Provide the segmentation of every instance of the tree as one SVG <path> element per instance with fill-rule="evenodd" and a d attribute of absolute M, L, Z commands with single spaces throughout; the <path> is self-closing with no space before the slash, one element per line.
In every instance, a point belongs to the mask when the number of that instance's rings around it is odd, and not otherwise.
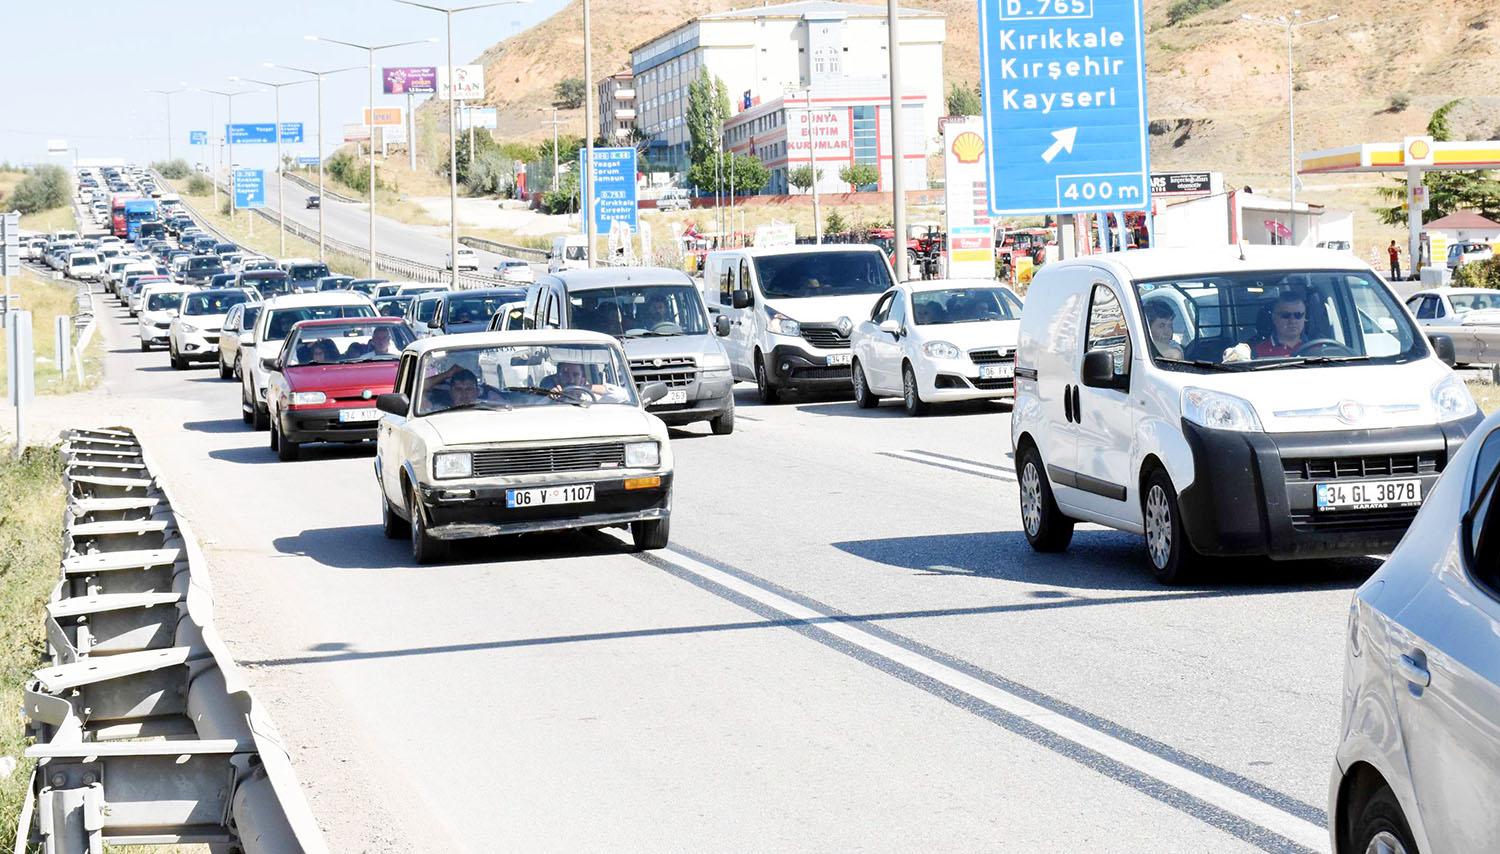
<path fill-rule="evenodd" d="M 712 193 L 717 180 L 719 192 L 727 193 L 732 189 L 738 195 L 757 192 L 769 184 L 770 172 L 756 156 L 745 154 L 724 153 L 716 172 L 715 159 L 711 158 L 693 166 L 689 173 L 689 182 L 694 186 Z"/>
<path fill-rule="evenodd" d="M 974 116 L 982 114 L 982 106 L 981 95 L 976 86 L 972 88 L 964 84 L 952 83 L 946 101 L 948 116 Z"/>
<path fill-rule="evenodd" d="M 586 82 L 580 78 L 566 78 L 554 85 L 554 105 L 560 109 L 576 109 L 583 106 L 586 98 Z"/>
<path fill-rule="evenodd" d="M 9 200 L 9 206 L 25 215 L 68 205 L 71 193 L 67 173 L 63 168 L 55 165 L 43 165 L 35 169 L 15 187 Z"/>
<path fill-rule="evenodd" d="M 813 168 L 810 164 L 805 164 L 788 170 L 787 179 L 789 184 L 804 192 L 810 190 L 814 183 L 822 178 L 824 172 L 820 167 L 817 171 L 815 180 Z"/>
<path fill-rule="evenodd" d="M 1430 199 L 1430 207 L 1422 213 L 1422 222 L 1430 222 L 1461 209 L 1472 209 L 1491 220 L 1500 219 L 1500 184 L 1490 172 L 1476 171 L 1429 171 L 1424 173 L 1423 181 Z M 1396 203 L 1389 207 L 1376 208 L 1375 213 L 1387 225 L 1401 225 L 1407 222 L 1407 180 L 1398 178 L 1394 186 L 1379 188 L 1381 197 Z M 1442 105 L 1433 113 L 1427 126 L 1427 133 L 1434 141 L 1450 141 L 1452 136 L 1449 115 L 1459 102 L 1455 100 Z"/>
<path fill-rule="evenodd" d="M 706 68 L 702 68 L 697 78 L 690 84 L 686 120 L 689 132 L 689 155 L 690 171 L 705 162 L 711 163 L 721 147 L 721 136 L 724 122 L 730 115 L 727 88 L 723 82 L 710 75 Z"/>
<path fill-rule="evenodd" d="M 857 189 L 865 186 L 878 185 L 880 177 L 878 167 L 872 164 L 847 164 L 841 167 L 838 174 L 841 181 L 851 185 Z"/>
<path fill-rule="evenodd" d="M 470 168 L 464 182 L 471 195 L 484 196 L 499 195 L 507 191 L 515 180 L 513 161 L 497 148 L 480 151 Z"/>
<path fill-rule="evenodd" d="M 842 234 L 848 231 L 848 225 L 840 212 L 836 208 L 830 210 L 825 220 L 824 232 L 828 234 Z"/>

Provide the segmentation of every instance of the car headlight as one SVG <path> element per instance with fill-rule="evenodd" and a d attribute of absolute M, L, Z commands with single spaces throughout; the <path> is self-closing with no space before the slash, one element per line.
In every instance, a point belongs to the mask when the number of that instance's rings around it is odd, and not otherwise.
<path fill-rule="evenodd" d="M 1184 419 L 1207 428 L 1241 432 L 1255 432 L 1263 429 L 1252 405 L 1244 399 L 1224 393 L 1206 389 L 1189 387 L 1182 392 L 1182 411 Z"/>
<path fill-rule="evenodd" d="M 645 442 L 629 443 L 624 446 L 625 454 L 625 467 L 630 468 L 652 468 L 660 465 L 660 448 L 658 442 Z"/>
<path fill-rule="evenodd" d="M 700 366 L 703 371 L 722 371 L 730 369 L 729 362 L 726 356 L 720 353 L 711 353 L 702 357 L 700 361 Z"/>
<path fill-rule="evenodd" d="M 928 357 L 938 359 L 957 359 L 960 355 L 960 351 L 957 347 L 950 343 L 942 341 L 934 341 L 924 344 L 923 351 Z"/>
<path fill-rule="evenodd" d="M 181 332 L 188 334 L 195 334 L 199 332 L 199 328 L 191 324 L 185 323 L 181 323 Z"/>
<path fill-rule="evenodd" d="M 770 332 L 791 337 L 801 337 L 800 323 L 768 306 L 766 310 L 770 319 L 768 326 Z"/>
<path fill-rule="evenodd" d="M 1469 417 L 1478 411 L 1476 403 L 1464 383 L 1457 374 L 1450 374 L 1432 387 L 1431 394 L 1440 423 Z"/>
<path fill-rule="evenodd" d="M 311 391 L 309 392 L 292 392 L 290 396 L 290 401 L 292 405 L 316 405 L 326 403 L 326 393 L 319 391 Z"/>
<path fill-rule="evenodd" d="M 433 458 L 434 474 L 435 478 L 458 478 L 469 477 L 472 473 L 472 454 L 468 452 L 446 452 L 435 454 Z"/>

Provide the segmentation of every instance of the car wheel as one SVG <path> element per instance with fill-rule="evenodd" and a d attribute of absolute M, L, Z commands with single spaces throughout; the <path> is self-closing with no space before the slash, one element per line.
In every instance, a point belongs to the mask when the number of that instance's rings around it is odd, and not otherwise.
<path fill-rule="evenodd" d="M 390 539 L 403 539 L 410 536 L 410 523 L 400 517 L 391 505 L 389 499 L 385 497 L 384 489 L 381 485 L 382 501 L 382 523 L 384 535 Z"/>
<path fill-rule="evenodd" d="M 272 448 L 276 450 L 279 461 L 290 462 L 298 460 L 300 456 L 301 443 L 287 439 L 279 427 L 279 418 L 272 422 L 270 430 Z"/>
<path fill-rule="evenodd" d="M 147 352 L 150 350 L 150 346 L 146 340 L 142 339 L 139 344 L 140 350 L 142 352 Z"/>
<path fill-rule="evenodd" d="M 771 382 L 766 370 L 763 357 L 757 350 L 755 357 L 755 372 L 758 396 L 761 404 L 772 405 L 779 403 L 780 399 L 780 391 Z"/>
<path fill-rule="evenodd" d="M 183 370 L 187 368 L 187 362 L 174 350 L 169 346 L 169 360 L 171 367 L 175 370 Z"/>
<path fill-rule="evenodd" d="M 872 409 L 879 405 L 880 399 L 871 392 L 864 371 L 858 360 L 854 360 L 851 365 L 851 378 L 855 403 L 861 409 Z"/>
<path fill-rule="evenodd" d="M 222 352 L 218 357 L 218 372 L 220 380 L 229 380 L 233 378 L 234 373 L 232 368 L 224 364 Z"/>
<path fill-rule="evenodd" d="M 253 420 L 252 409 L 244 394 L 243 383 L 242 385 L 242 392 L 241 411 L 242 421 L 246 424 L 252 424 Z"/>
<path fill-rule="evenodd" d="M 427 522 L 421 507 L 414 494 L 408 489 L 407 496 L 411 519 L 410 529 L 413 560 L 419 564 L 429 564 L 447 560 L 450 551 L 448 542 L 431 536 L 427 529 Z"/>
<path fill-rule="evenodd" d="M 734 429 L 735 415 L 732 407 L 709 421 L 711 430 L 714 435 L 731 435 Z"/>
<path fill-rule="evenodd" d="M 1061 552 L 1067 548 L 1073 535 L 1075 521 L 1063 514 L 1057 506 L 1038 451 L 1034 446 L 1028 444 L 1021 452 L 1018 463 L 1020 503 L 1024 534 L 1030 546 L 1037 552 Z"/>
<path fill-rule="evenodd" d="M 233 376 L 237 379 L 243 379 L 241 359 L 238 353 L 236 355 L 233 367 Z"/>
<path fill-rule="evenodd" d="M 1385 786 L 1376 791 L 1368 801 L 1354 823 L 1352 837 L 1352 851 L 1367 854 L 1417 854 L 1418 849 L 1395 795 L 1389 787 Z"/>
<path fill-rule="evenodd" d="M 261 431 L 268 430 L 270 426 L 269 419 L 269 414 L 267 409 L 258 405 L 253 405 L 253 428 L 257 431 Z"/>
<path fill-rule="evenodd" d="M 630 527 L 633 540 L 636 550 L 655 550 L 665 548 L 668 544 L 670 532 L 670 518 L 665 518 L 632 522 Z"/>
<path fill-rule="evenodd" d="M 925 415 L 929 411 L 930 405 L 921 400 L 918 383 L 913 368 L 908 364 L 903 367 L 903 405 L 908 415 L 917 416 Z"/>
<path fill-rule="evenodd" d="M 1142 507 L 1146 544 L 1154 575 L 1159 582 L 1169 585 L 1183 584 L 1190 579 L 1199 557 L 1188 541 L 1183 526 L 1178 497 L 1165 470 L 1157 467 L 1147 478 Z"/>

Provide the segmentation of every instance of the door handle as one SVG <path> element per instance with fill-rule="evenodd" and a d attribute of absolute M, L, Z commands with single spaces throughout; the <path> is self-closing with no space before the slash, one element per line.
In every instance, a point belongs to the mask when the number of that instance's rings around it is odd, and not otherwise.
<path fill-rule="evenodd" d="M 1399 657 L 1398 666 L 1403 678 L 1410 683 L 1420 688 L 1428 687 L 1431 682 L 1430 672 L 1425 665 L 1425 656 L 1423 656 L 1424 662 L 1419 662 L 1410 655 L 1403 654 Z"/>
<path fill-rule="evenodd" d="M 1071 423 L 1074 419 L 1072 389 L 1072 385 L 1065 385 L 1064 392 L 1065 419 Z"/>
<path fill-rule="evenodd" d="M 1081 423 L 1080 392 L 1080 386 L 1076 385 L 1072 387 L 1072 399 L 1073 419 L 1075 423 Z"/>

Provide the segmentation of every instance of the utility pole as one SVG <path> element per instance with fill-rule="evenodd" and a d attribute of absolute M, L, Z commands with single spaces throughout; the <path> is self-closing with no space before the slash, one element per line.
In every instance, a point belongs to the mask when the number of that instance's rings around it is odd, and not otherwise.
<path fill-rule="evenodd" d="M 557 192 L 559 184 L 558 181 L 559 159 L 558 148 L 559 143 L 558 134 L 558 126 L 563 123 L 557 117 L 557 110 L 554 106 L 552 120 L 541 122 L 545 125 L 552 125 L 553 145 L 552 152 L 553 160 L 552 185 L 552 192 Z"/>
<path fill-rule="evenodd" d="M 264 67 L 281 69 L 309 75 L 316 80 L 317 92 L 317 143 L 318 165 L 318 225 L 319 235 L 318 244 L 320 261 L 325 260 L 325 223 L 323 209 L 325 151 L 323 141 L 323 106 L 322 101 L 324 76 L 361 69 L 359 65 L 323 71 L 267 63 L 262 63 Z"/>
<path fill-rule="evenodd" d="M 585 102 L 584 109 L 585 165 L 582 171 L 580 188 L 581 196 L 580 210 L 583 214 L 587 247 L 587 266 L 593 268 L 594 262 L 595 228 L 593 218 L 593 178 L 592 173 L 594 149 L 591 128 L 594 105 L 594 91 L 592 71 L 591 34 L 591 13 L 590 0 L 582 0 L 584 51 Z"/>
<path fill-rule="evenodd" d="M 813 131 L 813 115 L 812 111 L 813 95 L 812 87 L 808 86 L 806 90 L 806 128 L 811 168 L 812 191 L 815 243 L 821 245 L 823 225 L 821 220 L 818 187 L 819 173 Z"/>
<path fill-rule="evenodd" d="M 166 99 L 167 117 L 167 147 L 168 161 L 173 160 L 173 151 L 172 146 L 173 138 L 171 112 L 171 96 L 186 91 L 186 87 L 172 90 L 165 90 L 147 89 L 146 92 L 163 95 Z"/>
<path fill-rule="evenodd" d="M 893 238 L 892 260 L 897 281 L 905 281 L 909 274 L 907 269 L 904 163 L 904 140 L 899 28 L 900 11 L 896 0 L 887 0 L 888 57 L 889 61 L 891 150 L 892 154 Z"/>

